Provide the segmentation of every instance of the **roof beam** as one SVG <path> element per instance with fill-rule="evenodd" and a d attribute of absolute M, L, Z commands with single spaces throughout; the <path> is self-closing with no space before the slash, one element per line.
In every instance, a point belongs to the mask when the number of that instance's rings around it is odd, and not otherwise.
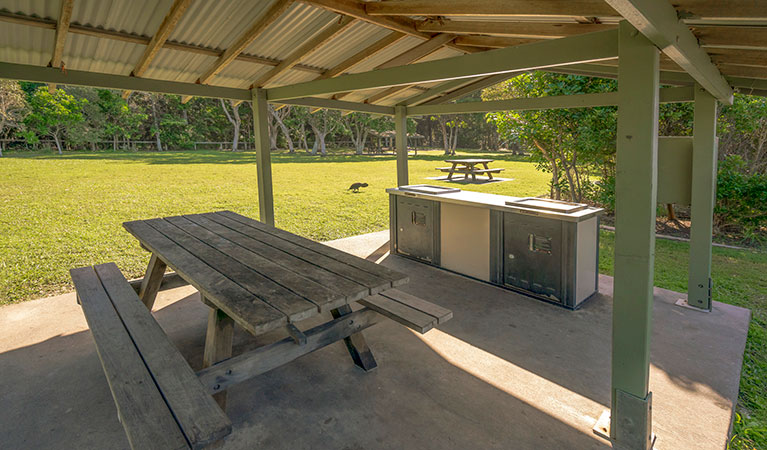
<path fill-rule="evenodd" d="M 270 100 L 278 100 L 376 88 L 498 74 L 613 58 L 617 57 L 617 30 L 593 33 L 472 54 L 355 74 L 344 75 L 336 78 L 313 81 L 268 89 L 267 93 Z"/>
<path fill-rule="evenodd" d="M 693 34 L 697 37 L 702 47 L 707 48 L 723 48 L 751 50 L 760 50 L 767 51 L 767 28 L 763 27 L 733 27 L 715 26 L 713 27 L 693 27 Z"/>
<path fill-rule="evenodd" d="M 438 97 L 444 93 L 474 83 L 475 79 L 470 78 L 468 79 L 460 79 L 447 81 L 431 88 L 424 92 L 408 98 L 398 103 L 398 106 L 416 106 Z"/>
<path fill-rule="evenodd" d="M 318 110 L 323 108 L 330 109 L 335 109 L 344 111 L 361 112 L 375 114 L 394 115 L 394 108 L 385 106 L 366 104 L 362 103 L 320 98 L 309 97 L 305 98 L 300 98 L 283 100 L 272 102 L 275 103 L 289 105 L 307 106 Z"/>
<path fill-rule="evenodd" d="M 307 41 L 300 46 L 276 66 L 253 83 L 253 87 L 262 87 L 293 67 L 302 59 L 306 57 L 347 29 L 354 23 L 355 19 L 347 16 L 342 16 L 338 21 L 326 27 L 317 35 Z"/>
<path fill-rule="evenodd" d="M 575 16 L 602 17 L 619 15 L 611 8 L 603 2 L 583 0 L 552 0 L 540 1 L 518 0 L 484 0 L 480 2 L 473 2 L 462 0 L 391 0 L 383 2 L 368 2 L 365 7 L 368 14 L 375 16 L 469 16 L 495 16 L 504 17 L 527 16 L 553 16 L 566 17 Z"/>
<path fill-rule="evenodd" d="M 447 43 L 452 41 L 455 37 L 454 35 L 443 34 L 439 34 L 405 52 L 375 67 L 374 70 L 379 70 L 394 67 L 407 65 L 433 53 Z M 373 103 L 388 97 L 407 88 L 408 86 L 393 88 L 375 95 L 365 100 L 366 103 Z M 349 92 L 336 94 L 333 98 L 340 99 L 350 94 Z"/>
<path fill-rule="evenodd" d="M 716 98 L 726 104 L 731 104 L 733 100 L 733 92 L 719 71 L 713 64 L 709 56 L 698 44 L 697 40 L 687 26 L 678 20 L 676 10 L 666 1 L 658 1 L 650 2 L 638 0 L 604 0 L 638 30 L 688 73 L 703 87 Z"/>
<path fill-rule="evenodd" d="M 407 17 L 392 17 L 372 16 L 368 14 L 365 9 L 365 5 L 355 0 L 301 0 L 304 2 L 340 14 L 347 15 L 366 22 L 396 31 L 425 40 L 431 39 L 431 34 L 421 32 L 416 29 L 416 22 Z M 475 53 L 478 49 L 468 47 L 462 47 L 452 43 L 448 43 L 447 46 L 466 53 Z"/>
<path fill-rule="evenodd" d="M 423 104 L 427 105 L 443 104 L 460 98 L 473 92 L 489 87 L 513 77 L 515 74 L 505 74 L 494 75 L 475 81 L 472 83 L 429 101 Z"/>
<path fill-rule="evenodd" d="M 49 67 L 61 68 L 62 64 L 62 57 L 70 24 L 74 1 L 75 0 L 61 0 L 60 11 L 55 33 L 54 46 L 52 53 L 52 57 L 49 63 Z M 51 92 L 55 91 L 56 88 L 56 84 L 52 84 L 48 86 Z"/>
<path fill-rule="evenodd" d="M 203 84 L 207 83 L 227 66 L 255 40 L 265 29 L 279 18 L 288 8 L 294 2 L 291 0 L 277 0 L 256 23 L 236 40 L 232 45 L 227 48 L 224 52 L 198 79 L 198 83 Z"/>
<path fill-rule="evenodd" d="M 332 78 L 341 74 L 355 66 L 365 61 L 373 56 L 378 52 L 403 39 L 406 35 L 396 31 L 391 33 L 386 37 L 373 44 L 348 58 L 334 67 L 324 72 L 319 78 L 320 79 Z"/>
<path fill-rule="evenodd" d="M 183 14 L 191 4 L 192 0 L 175 0 L 169 11 L 163 20 L 157 31 L 151 39 L 144 52 L 131 73 L 132 76 L 141 77 L 165 43 L 173 30 L 180 20 Z M 131 91 L 124 91 L 123 97 L 129 95 Z"/>
<path fill-rule="evenodd" d="M 6 63 L 0 62 L 0 78 L 36 82 L 83 86 L 122 90 L 129 90 L 179 95 L 183 95 L 251 101 L 251 91 L 247 89 L 240 89 L 161 80 L 72 70 L 62 71 L 56 68 L 31 65 Z"/>
<path fill-rule="evenodd" d="M 408 107 L 407 112 L 408 116 L 447 114 L 478 113 L 485 112 L 553 109 L 581 108 L 607 106 L 618 106 L 618 92 L 583 94 L 526 98 L 518 98 L 502 100 L 456 103 L 437 105 L 425 105 Z M 690 102 L 694 100 L 694 92 L 692 87 L 682 87 L 680 88 L 663 88 L 659 90 L 661 103 L 682 102 Z"/>
<path fill-rule="evenodd" d="M 456 36 L 449 34 L 437 34 L 428 40 L 405 52 L 381 64 L 376 67 L 377 70 L 393 67 L 405 65 L 418 60 L 431 54 L 453 40 Z"/>
<path fill-rule="evenodd" d="M 417 29 L 422 32 L 464 34 L 478 34 L 496 36 L 524 38 L 548 39 L 606 30 L 615 29 L 616 25 L 608 24 L 582 24 L 574 23 L 566 24 L 532 23 L 487 22 L 471 21 L 440 21 L 428 20 L 417 24 Z"/>
<path fill-rule="evenodd" d="M 534 42 L 541 39 L 535 38 L 515 38 L 492 36 L 482 36 L 465 35 L 456 37 L 455 42 L 464 46 L 470 46 L 486 48 L 502 48 L 519 45 L 522 45 Z"/>

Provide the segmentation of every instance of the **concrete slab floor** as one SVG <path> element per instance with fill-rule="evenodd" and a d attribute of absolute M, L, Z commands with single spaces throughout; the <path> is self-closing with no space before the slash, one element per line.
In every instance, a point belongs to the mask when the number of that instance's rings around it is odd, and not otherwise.
<path fill-rule="evenodd" d="M 366 331 L 366 336 L 380 367 L 369 374 L 355 368 L 341 342 L 230 389 L 227 412 L 235 427 L 224 448 L 309 449 L 608 449 L 609 445 L 590 430 L 610 401 L 611 277 L 600 277 L 600 292 L 577 311 L 570 311 L 496 287 L 386 253 L 388 234 L 384 232 L 335 241 L 330 244 L 409 274 L 412 281 L 402 289 L 452 309 L 455 317 L 444 325 L 421 336 L 389 320 Z M 83 315 L 71 294 L 2 307 L 0 316 L 0 447 L 4 449 L 57 448 L 128 448 Z M 749 311 L 717 302 L 709 315 L 673 305 L 682 294 L 656 288 L 651 376 L 654 428 L 659 449 L 724 449 L 736 398 L 749 317 Z M 195 369 L 200 369 L 207 310 L 191 287 L 184 287 L 162 292 L 154 311 L 157 319 Z M 239 329 L 235 337 L 235 354 L 284 337 L 278 332 L 254 338 Z"/>

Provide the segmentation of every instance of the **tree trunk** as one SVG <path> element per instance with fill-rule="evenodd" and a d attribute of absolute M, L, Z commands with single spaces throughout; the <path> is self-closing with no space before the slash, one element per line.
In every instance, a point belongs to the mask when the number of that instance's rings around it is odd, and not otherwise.
<path fill-rule="evenodd" d="M 160 136 L 159 121 L 157 112 L 156 101 L 154 94 L 150 94 L 150 98 L 152 110 L 153 122 L 155 129 L 156 146 L 158 151 L 163 151 L 162 144 Z"/>
<path fill-rule="evenodd" d="M 58 133 L 54 133 L 53 136 L 55 142 L 58 150 L 58 154 L 61 155 L 63 154 L 62 149 L 61 143 L 59 138 Z"/>
<path fill-rule="evenodd" d="M 561 198 L 561 190 L 558 183 L 559 179 L 559 169 L 554 159 L 546 149 L 536 140 L 534 140 L 534 145 L 541 151 L 545 158 L 549 161 L 552 172 L 552 179 L 550 189 L 550 196 L 558 200 L 562 199 Z"/>

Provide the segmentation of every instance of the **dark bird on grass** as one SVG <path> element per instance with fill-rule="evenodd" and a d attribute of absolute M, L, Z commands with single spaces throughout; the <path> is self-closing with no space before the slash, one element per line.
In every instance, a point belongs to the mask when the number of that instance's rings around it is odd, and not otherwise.
<path fill-rule="evenodd" d="M 351 185 L 348 190 L 351 190 L 356 193 L 357 192 L 359 192 L 359 189 L 364 187 L 368 187 L 368 184 L 366 183 L 355 183 Z"/>

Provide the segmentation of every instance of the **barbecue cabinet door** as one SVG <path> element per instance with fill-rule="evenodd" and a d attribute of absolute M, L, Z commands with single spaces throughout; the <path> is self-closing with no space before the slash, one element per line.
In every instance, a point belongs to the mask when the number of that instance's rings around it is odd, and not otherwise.
<path fill-rule="evenodd" d="M 545 297 L 549 300 L 562 303 L 563 299 L 562 276 L 562 222 L 546 218 L 512 213 L 504 213 L 504 280 L 505 284 Z"/>
<path fill-rule="evenodd" d="M 434 201 L 405 197 L 399 197 L 397 203 L 397 251 L 402 254 L 428 262 L 435 263 L 434 235 L 435 231 L 435 212 Z"/>

